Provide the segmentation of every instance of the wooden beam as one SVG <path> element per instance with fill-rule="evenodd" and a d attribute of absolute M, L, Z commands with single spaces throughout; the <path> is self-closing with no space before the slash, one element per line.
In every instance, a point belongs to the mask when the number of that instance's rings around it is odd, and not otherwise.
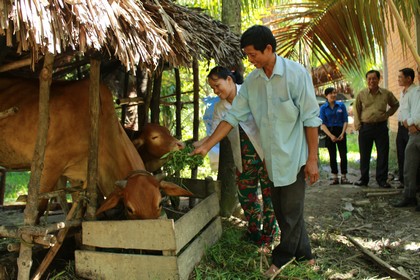
<path fill-rule="evenodd" d="M 15 61 L 8 64 L 2 65 L 0 67 L 0 72 L 6 72 L 8 71 L 17 69 L 31 65 L 32 58 L 28 58 L 19 61 Z"/>

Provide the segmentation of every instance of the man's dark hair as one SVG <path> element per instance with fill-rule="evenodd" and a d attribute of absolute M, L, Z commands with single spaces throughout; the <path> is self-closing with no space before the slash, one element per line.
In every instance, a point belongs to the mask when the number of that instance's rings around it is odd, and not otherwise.
<path fill-rule="evenodd" d="M 367 78 L 368 75 L 372 73 L 375 73 L 378 79 L 380 79 L 380 72 L 377 70 L 370 70 L 366 73 L 365 77 Z"/>
<path fill-rule="evenodd" d="M 248 46 L 253 45 L 256 50 L 263 52 L 268 44 L 272 46 L 273 54 L 276 50 L 276 41 L 271 31 L 268 27 L 261 25 L 254 25 L 246 30 L 241 36 L 240 45 L 242 49 Z"/>
<path fill-rule="evenodd" d="M 404 76 L 405 77 L 411 77 L 412 81 L 414 81 L 415 75 L 415 73 L 413 69 L 411 68 L 404 68 L 398 71 L 401 72 Z"/>

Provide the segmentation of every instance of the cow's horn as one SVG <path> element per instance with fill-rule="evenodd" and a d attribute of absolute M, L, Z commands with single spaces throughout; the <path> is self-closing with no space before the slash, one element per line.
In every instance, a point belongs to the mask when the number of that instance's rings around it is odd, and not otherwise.
<path fill-rule="evenodd" d="M 127 182 L 127 180 L 117 180 L 115 183 L 115 185 L 121 188 L 124 188 L 126 186 Z"/>

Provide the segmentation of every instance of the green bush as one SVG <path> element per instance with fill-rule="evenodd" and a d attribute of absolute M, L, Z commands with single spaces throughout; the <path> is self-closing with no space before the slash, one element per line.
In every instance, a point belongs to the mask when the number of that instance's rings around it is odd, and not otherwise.
<path fill-rule="evenodd" d="M 28 189 L 28 185 L 30 177 L 30 173 L 31 172 L 28 171 L 24 172 L 7 172 L 6 177 L 6 181 L 5 196 L 4 198 L 6 203 L 15 202 L 17 198 L 20 194 L 21 195 L 27 194 Z"/>

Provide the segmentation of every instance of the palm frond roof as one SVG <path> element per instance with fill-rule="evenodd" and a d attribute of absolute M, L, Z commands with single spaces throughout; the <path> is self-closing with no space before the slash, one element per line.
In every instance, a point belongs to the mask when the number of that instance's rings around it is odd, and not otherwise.
<path fill-rule="evenodd" d="M 232 66 L 243 56 L 239 44 L 239 37 L 231 32 L 227 26 L 213 19 L 201 11 L 184 7 L 176 4 L 169 0 L 118 0 L 0 0 L 0 38 L 4 37 L 5 46 L 15 48 L 17 53 L 31 52 L 33 66 L 38 61 L 39 56 L 48 52 L 55 54 L 61 54 L 70 50 L 85 53 L 100 51 L 118 59 L 128 70 L 133 69 L 140 64 L 150 68 L 155 67 L 161 59 L 175 66 L 190 66 L 193 58 L 202 59 L 215 59 L 216 63 Z"/>

